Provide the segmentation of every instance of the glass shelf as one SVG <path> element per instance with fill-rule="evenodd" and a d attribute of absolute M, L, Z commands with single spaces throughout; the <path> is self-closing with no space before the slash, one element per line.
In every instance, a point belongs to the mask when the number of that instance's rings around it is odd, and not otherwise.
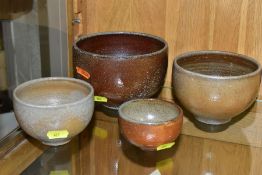
<path fill-rule="evenodd" d="M 237 174 L 241 175 L 254 174 L 260 174 L 262 171 L 260 168 L 261 157 L 255 156 L 261 154 L 262 149 L 244 145 L 184 135 L 183 134 L 176 140 L 176 144 L 171 148 L 160 151 L 144 151 L 132 145 L 122 137 L 119 133 L 117 118 L 108 116 L 101 112 L 96 112 L 93 120 L 85 130 L 68 144 L 57 147 L 50 147 L 26 169 L 22 173 L 23 175 L 32 174 L 53 174 L 57 173 L 68 174 L 94 174 L 105 175 L 110 174 L 114 175 L 118 174 L 123 175 L 135 174 L 144 175 L 149 175 L 153 173 L 182 175 L 194 175 Z"/>

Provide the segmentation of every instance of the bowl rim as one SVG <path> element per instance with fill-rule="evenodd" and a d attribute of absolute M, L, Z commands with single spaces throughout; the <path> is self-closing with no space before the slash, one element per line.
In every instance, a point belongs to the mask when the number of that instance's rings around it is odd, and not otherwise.
<path fill-rule="evenodd" d="M 85 54 L 89 55 L 98 59 L 107 59 L 109 58 L 113 60 L 124 60 L 137 59 L 156 55 L 162 52 L 168 48 L 168 43 L 162 38 L 161 37 L 146 33 L 138 32 L 119 31 L 116 31 L 112 32 L 101 32 L 93 33 L 86 35 L 80 37 L 73 42 L 73 49 L 80 53 L 81 54 Z M 106 55 L 94 53 L 80 49 L 77 45 L 77 43 L 83 40 L 94 37 L 98 36 L 109 35 L 123 35 L 121 34 L 128 35 L 140 36 L 144 37 L 154 39 L 164 44 L 164 48 L 163 46 L 161 49 L 154 52 L 144 54 L 132 55 L 121 56 L 115 55 Z"/>
<path fill-rule="evenodd" d="M 183 53 L 175 57 L 173 64 L 173 72 L 176 68 L 177 69 L 182 72 L 192 75 L 208 79 L 216 79 L 227 80 L 238 79 L 242 79 L 254 76 L 260 73 L 261 75 L 261 65 L 258 61 L 253 58 L 246 55 L 241 54 L 228 51 L 212 50 L 200 50 L 198 51 L 191 51 Z M 254 71 L 253 72 L 242 75 L 232 76 L 226 76 L 208 75 L 195 72 L 185 69 L 178 64 L 177 61 L 184 58 L 192 56 L 202 55 L 206 55 L 204 54 L 216 54 L 233 56 L 237 57 L 241 59 L 245 59 L 247 61 L 254 63 L 257 67 L 258 68 Z"/>
<path fill-rule="evenodd" d="M 44 78 L 39 78 L 27 81 L 19 85 L 14 89 L 13 94 L 13 98 L 18 102 L 26 106 L 28 106 L 36 108 L 58 108 L 65 107 L 69 105 L 75 105 L 79 104 L 88 99 L 92 98 L 94 94 L 94 90 L 91 84 L 89 84 L 89 83 L 79 79 L 67 77 L 46 77 Z M 76 82 L 80 84 L 80 85 L 84 85 L 85 87 L 89 88 L 90 91 L 88 95 L 81 99 L 74 102 L 72 102 L 64 104 L 60 104 L 55 106 L 53 105 L 37 105 L 30 103 L 25 102 L 22 100 L 17 96 L 17 91 L 27 86 L 38 82 L 49 81 L 55 81 L 57 80 L 64 80 L 72 82 Z"/>
<path fill-rule="evenodd" d="M 118 112 L 119 112 L 119 117 L 123 120 L 133 123 L 150 126 L 151 125 L 159 125 L 166 124 L 172 122 L 176 122 L 174 121 L 178 120 L 183 117 L 183 111 L 181 107 L 176 104 L 176 103 L 160 99 L 150 98 L 141 98 L 139 99 L 135 99 L 125 102 L 124 103 L 120 105 Z M 123 114 L 123 113 L 122 109 L 129 104 L 138 101 L 158 101 L 162 103 L 170 104 L 174 106 L 174 108 L 178 109 L 178 113 L 176 117 L 172 119 L 162 121 L 158 122 L 143 122 L 131 119 L 127 117 L 122 117 L 127 115 Z"/>

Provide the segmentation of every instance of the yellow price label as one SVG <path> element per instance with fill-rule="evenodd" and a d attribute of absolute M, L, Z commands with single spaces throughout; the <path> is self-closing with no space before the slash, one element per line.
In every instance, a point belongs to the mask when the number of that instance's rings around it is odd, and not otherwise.
<path fill-rule="evenodd" d="M 70 133 L 66 130 L 55 130 L 53 131 L 48 131 L 47 133 L 47 137 L 50 139 L 66 138 L 67 138 L 69 134 Z"/>
<path fill-rule="evenodd" d="M 175 142 L 171 142 L 171 143 L 164 144 L 157 147 L 157 151 L 161 151 L 160 150 L 171 148 L 174 144 L 175 146 Z"/>
<path fill-rule="evenodd" d="M 69 172 L 66 170 L 56 170 L 54 171 L 50 171 L 49 175 L 69 175 Z"/>
<path fill-rule="evenodd" d="M 93 131 L 93 135 L 94 135 L 102 139 L 103 139 L 107 138 L 108 134 L 107 130 L 104 129 L 99 127 L 94 127 Z"/>
<path fill-rule="evenodd" d="M 94 101 L 99 102 L 107 102 L 107 98 L 106 97 L 98 96 L 94 96 Z"/>
<path fill-rule="evenodd" d="M 156 167 L 160 172 L 169 171 L 173 169 L 173 162 L 172 158 L 168 158 L 168 159 L 163 160 L 156 163 Z"/>

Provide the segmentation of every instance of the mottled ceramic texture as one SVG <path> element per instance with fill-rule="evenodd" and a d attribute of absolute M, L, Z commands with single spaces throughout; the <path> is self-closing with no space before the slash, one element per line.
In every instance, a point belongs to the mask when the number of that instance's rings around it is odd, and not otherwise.
<path fill-rule="evenodd" d="M 94 107 L 93 94 L 94 94 L 92 86 L 86 82 L 72 78 L 58 78 L 54 77 L 52 78 L 42 78 L 29 81 L 20 85 L 14 90 L 13 97 L 14 112 L 17 120 L 22 129 L 31 136 L 39 140 L 45 144 L 55 146 L 64 144 L 70 141 L 72 137 L 80 133 L 87 125 L 90 121 L 93 113 Z M 48 131 L 56 131 L 58 130 L 66 130 L 70 133 L 67 138 L 49 139 L 47 136 Z"/>
<path fill-rule="evenodd" d="M 118 120 L 119 122 L 120 130 L 123 136 L 131 143 L 143 149 L 150 150 L 154 150 L 160 145 L 172 142 L 177 138 L 180 133 L 182 127 L 183 119 L 183 114 L 182 110 L 178 106 L 173 103 L 161 100 L 155 99 L 139 99 L 135 100 L 132 100 L 124 103 L 120 106 L 119 111 L 120 116 Z"/>
<path fill-rule="evenodd" d="M 138 98 L 143 98 L 150 97 L 157 93 L 164 81 L 168 62 L 167 55 L 167 44 L 165 41 L 158 37 L 147 34 L 126 32 L 115 32 L 111 33 L 97 33 L 79 38 L 74 44 L 74 55 L 73 64 L 75 69 L 77 66 L 87 71 L 90 75 L 90 79 L 86 79 L 75 71 L 74 73 L 75 77 L 90 82 L 93 86 L 95 91 L 95 95 L 107 97 L 109 100 L 105 105 L 111 108 L 117 108 L 122 103 L 131 99 Z"/>
<path fill-rule="evenodd" d="M 195 115 L 196 119 L 204 123 L 217 125 L 229 122 L 234 117 L 246 110 L 255 100 L 258 94 L 261 76 L 261 67 L 259 63 L 250 57 L 234 53 L 221 51 L 196 51 L 183 54 L 177 57 L 174 62 L 173 69 L 173 81 L 174 93 L 177 98 L 186 109 Z"/>

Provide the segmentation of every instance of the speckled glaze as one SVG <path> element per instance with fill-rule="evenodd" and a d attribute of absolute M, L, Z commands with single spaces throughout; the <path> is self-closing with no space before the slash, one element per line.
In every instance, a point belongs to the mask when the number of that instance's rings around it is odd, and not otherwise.
<path fill-rule="evenodd" d="M 74 52 L 73 64 L 75 69 L 74 74 L 76 78 L 82 79 L 88 81 L 94 87 L 95 95 L 107 97 L 109 102 L 104 105 L 110 108 L 117 108 L 122 103 L 131 99 L 138 98 L 143 98 L 150 97 L 157 93 L 164 81 L 168 62 L 167 55 L 167 49 L 168 51 L 167 43 L 161 38 L 147 34 L 130 32 L 111 32 L 107 33 L 97 33 L 82 37 L 75 41 L 73 48 Z M 90 78 L 88 80 L 76 72 L 76 68 L 77 66 L 85 70 L 90 74 Z"/>
<path fill-rule="evenodd" d="M 118 118 L 121 134 L 131 143 L 136 146 L 146 150 L 154 150 L 160 145 L 172 142 L 177 138 L 180 133 L 182 127 L 183 119 L 183 113 L 180 107 L 173 103 L 161 100 L 155 99 L 137 99 L 126 102 L 121 105 L 119 109 L 119 113 L 120 117 Z"/>
<path fill-rule="evenodd" d="M 261 65 L 255 60 L 246 56 L 234 53 L 222 51 L 196 51 L 183 54 L 177 57 L 176 58 L 173 65 L 173 81 L 174 93 L 177 98 L 184 107 L 193 114 L 194 114 L 197 120 L 204 123 L 217 125 L 229 122 L 234 117 L 246 110 L 255 100 L 258 94 L 261 78 Z"/>
<path fill-rule="evenodd" d="M 72 137 L 80 133 L 87 125 L 90 121 L 94 110 L 94 103 L 93 99 L 94 93 L 92 86 L 86 82 L 72 78 L 53 77 L 51 78 L 42 78 L 29 81 L 18 86 L 13 93 L 13 102 L 15 115 L 18 122 L 22 129 L 29 135 L 39 140 L 44 144 L 53 146 L 62 145 L 70 141 Z M 48 131 L 56 131 L 58 130 L 66 130 L 70 133 L 67 138 L 50 139 L 46 136 Z"/>

